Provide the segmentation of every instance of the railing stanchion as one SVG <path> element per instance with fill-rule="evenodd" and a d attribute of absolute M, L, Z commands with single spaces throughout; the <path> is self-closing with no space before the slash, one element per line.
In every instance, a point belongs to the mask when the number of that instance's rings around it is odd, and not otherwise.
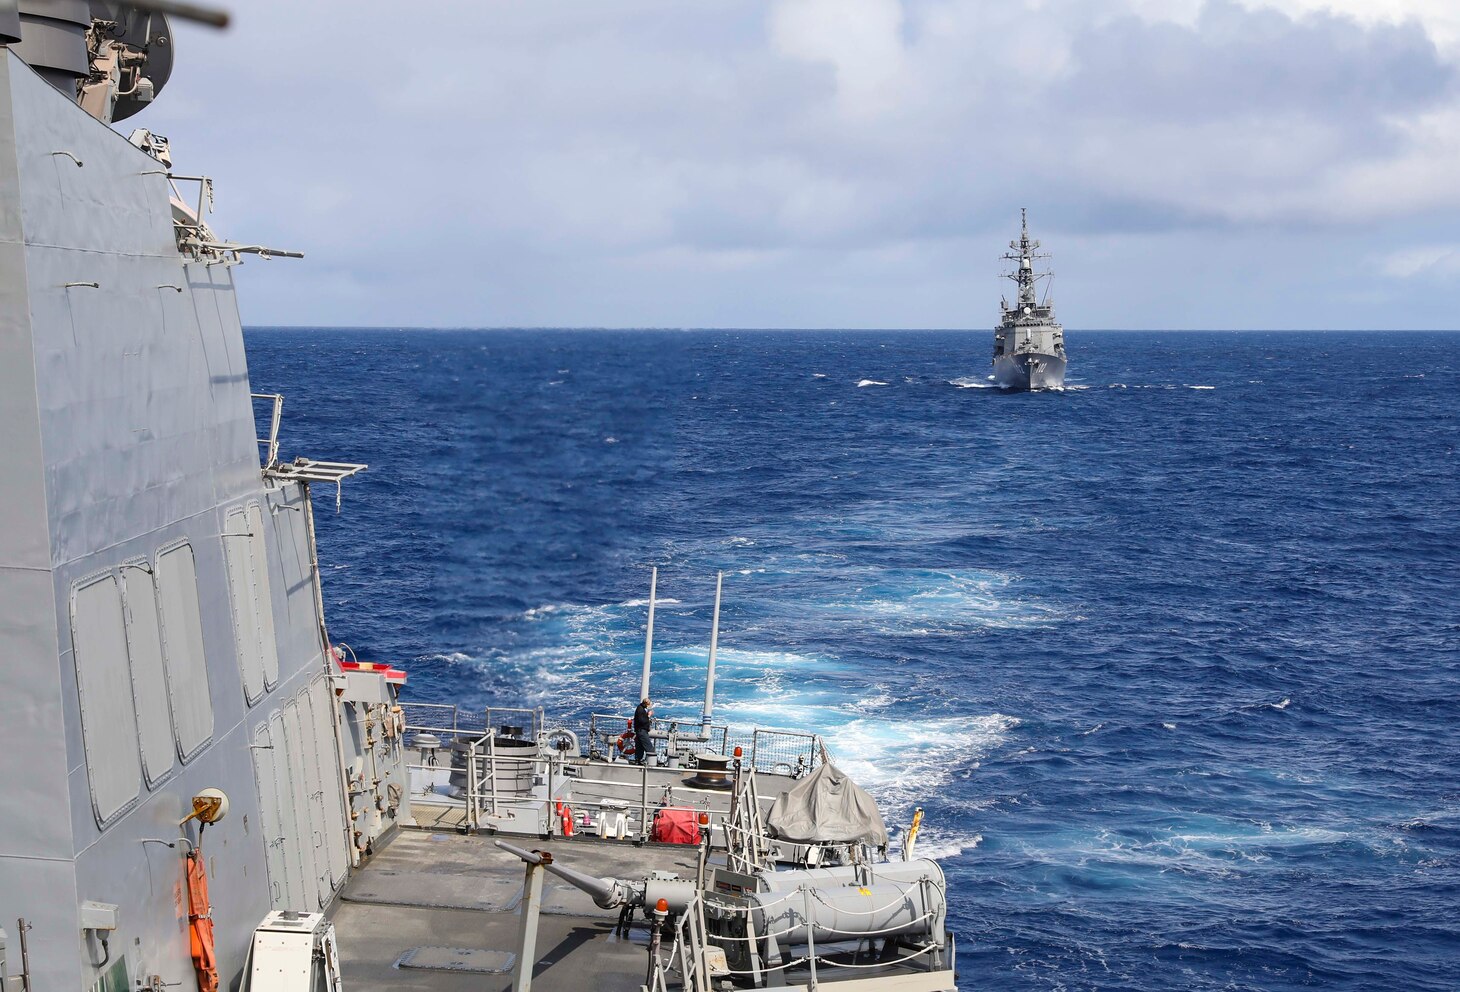
<path fill-rule="evenodd" d="M 465 825 L 468 833 L 474 832 L 476 828 L 476 804 L 477 782 L 476 745 L 474 741 L 468 743 L 468 749 L 466 757 L 467 769 L 467 805 Z"/>
<path fill-rule="evenodd" d="M 491 814 L 494 819 L 500 816 L 498 804 L 498 771 L 495 750 L 495 735 L 488 733 L 488 754 L 491 778 L 490 785 Z"/>
<path fill-rule="evenodd" d="M 816 992 L 818 986 L 816 965 L 817 961 L 814 932 L 815 925 L 811 910 L 810 901 L 811 897 L 809 888 L 803 885 L 803 911 L 806 928 L 808 950 L 807 955 L 810 968 L 809 992 Z"/>
<path fill-rule="evenodd" d="M 647 755 L 639 756 L 635 757 L 642 757 L 644 760 L 641 766 L 641 839 L 647 840 L 649 836 L 649 826 L 647 816 L 647 774 L 648 768 Z"/>

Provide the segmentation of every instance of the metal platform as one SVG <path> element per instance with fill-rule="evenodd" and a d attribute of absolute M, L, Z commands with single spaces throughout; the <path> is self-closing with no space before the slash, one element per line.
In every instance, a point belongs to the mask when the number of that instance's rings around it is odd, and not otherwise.
<path fill-rule="evenodd" d="M 407 830 L 398 832 L 351 881 L 331 916 L 336 924 L 345 987 L 354 990 L 400 990 L 404 992 L 496 992 L 510 988 L 510 962 L 504 957 L 518 948 L 524 866 L 519 859 L 495 847 L 490 836 Z M 542 914 L 539 919 L 534 987 L 543 990 L 600 990 L 604 992 L 636 992 L 644 985 L 648 968 L 648 926 L 639 920 L 626 938 L 614 934 L 617 912 L 600 910 L 583 892 L 550 877 L 544 884 Z M 611 841 L 558 839 L 524 845 L 552 852 L 560 862 L 594 874 L 628 878 L 646 876 L 658 869 L 694 878 L 696 847 Z"/>

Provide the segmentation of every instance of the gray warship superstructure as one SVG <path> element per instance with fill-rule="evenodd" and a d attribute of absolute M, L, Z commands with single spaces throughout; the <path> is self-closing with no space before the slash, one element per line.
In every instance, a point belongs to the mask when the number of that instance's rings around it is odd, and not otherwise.
<path fill-rule="evenodd" d="M 256 928 L 271 910 L 321 911 L 390 822 L 405 786 L 365 723 L 384 721 L 392 704 L 383 675 L 368 702 L 344 685 L 323 624 L 309 482 L 340 480 L 364 466 L 307 462 L 281 466 L 257 440 L 255 399 L 251 396 L 233 280 L 240 259 L 269 249 L 221 241 L 206 223 L 212 183 L 174 174 L 167 141 L 142 129 L 125 138 L 109 125 L 146 105 L 167 77 L 173 36 L 164 16 L 104 3 L 37 0 L 0 19 L 0 419 L 6 441 L 0 484 L 0 694 L 7 711 L 0 733 L 0 969 L 33 991 L 194 987 L 194 939 L 214 955 L 225 987 L 236 988 Z M 187 881 L 201 873 L 212 886 L 208 907 Z"/>
<path fill-rule="evenodd" d="M 955 949 L 942 870 L 913 854 L 918 818 L 902 837 L 900 861 L 886 861 L 890 837 L 873 802 L 836 770 L 815 734 L 735 729 L 713 722 L 714 630 L 703 714 L 654 723 L 655 758 L 631 763 L 624 714 L 594 715 L 581 735 L 536 709 L 482 710 L 401 700 L 405 671 L 356 658 L 326 628 L 313 519 L 321 486 L 339 511 L 341 485 L 365 464 L 282 456 L 283 396 L 252 394 L 233 280 L 246 257 L 298 254 L 220 238 L 206 221 L 214 190 L 206 175 L 174 171 L 171 143 L 142 128 L 124 137 L 110 126 L 145 107 L 168 79 L 174 40 L 160 0 L 24 0 L 18 11 L 0 0 L 0 420 L 7 441 L 0 488 L 0 700 L 0 992 L 432 990 L 539 989 L 806 988 L 851 981 L 858 990 L 952 990 Z M 530 838 L 534 849 L 490 843 L 492 833 Z M 652 641 L 651 605 L 641 691 L 648 695 Z"/>
<path fill-rule="evenodd" d="M 1002 321 L 996 329 L 992 361 L 995 381 L 1001 387 L 1016 390 L 1062 389 L 1067 363 L 1062 326 L 1056 322 L 1052 300 L 1047 290 L 1041 300 L 1037 283 L 1052 281 L 1052 272 L 1035 270 L 1035 261 L 1050 258 L 1049 254 L 1040 252 L 1041 243 L 1028 237 L 1027 211 L 1021 209 L 1021 236 L 1009 243 L 1010 251 L 1001 257 L 1012 264 L 1012 271 L 1005 274 L 1018 286 L 1014 303 L 1002 300 Z"/>

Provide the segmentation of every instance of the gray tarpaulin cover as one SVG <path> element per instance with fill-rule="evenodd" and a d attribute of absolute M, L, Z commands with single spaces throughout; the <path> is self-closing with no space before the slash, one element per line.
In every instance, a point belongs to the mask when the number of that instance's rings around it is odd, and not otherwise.
<path fill-rule="evenodd" d="M 776 799 L 766 821 L 778 838 L 798 843 L 861 842 L 877 847 L 887 846 L 889 837 L 883 820 L 872 797 L 845 774 L 829 763 L 823 763 L 810 776 Z"/>

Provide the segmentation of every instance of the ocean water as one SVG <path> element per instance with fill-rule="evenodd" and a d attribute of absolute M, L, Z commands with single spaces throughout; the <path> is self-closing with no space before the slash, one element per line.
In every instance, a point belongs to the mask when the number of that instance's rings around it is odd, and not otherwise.
<path fill-rule="evenodd" d="M 660 567 L 654 692 L 662 713 L 698 714 L 716 569 L 726 571 L 717 703 L 728 719 L 816 729 L 897 826 L 925 806 L 923 851 L 946 859 L 963 988 L 1029 989 L 1460 989 L 1460 334 L 1070 332 L 1072 375 L 1064 393 L 1008 394 L 988 386 L 989 333 L 272 330 L 248 332 L 253 389 L 286 394 L 282 453 L 370 462 L 344 489 L 341 514 L 320 498 L 319 531 L 330 632 L 364 656 L 405 666 L 414 700 L 545 706 L 566 718 L 631 704 L 637 688 L 649 563 Z"/>

